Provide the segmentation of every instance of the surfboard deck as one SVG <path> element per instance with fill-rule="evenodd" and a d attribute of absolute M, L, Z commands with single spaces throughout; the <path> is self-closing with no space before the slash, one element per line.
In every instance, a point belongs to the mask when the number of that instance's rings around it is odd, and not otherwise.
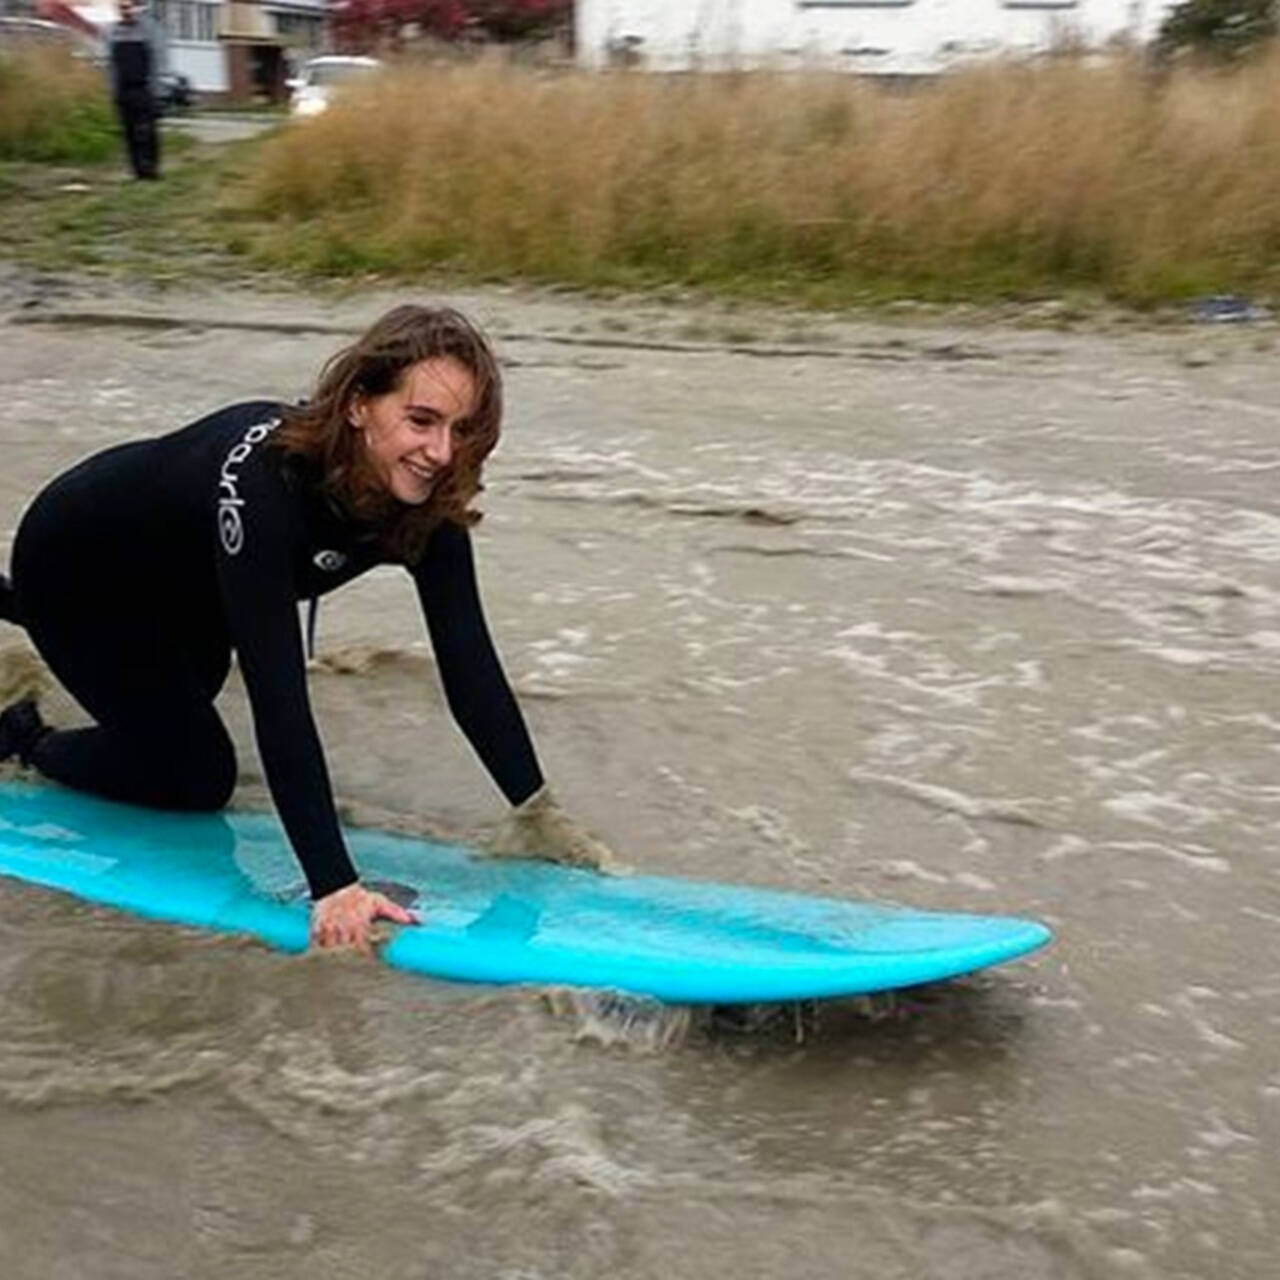
<path fill-rule="evenodd" d="M 613 988 L 677 1003 L 724 1004 L 838 997 L 912 986 L 965 974 L 1026 955 L 1051 941 L 1045 925 L 1014 917 L 926 912 L 880 903 L 834 899 L 734 885 L 641 875 L 611 877 L 536 861 L 487 858 L 461 847 L 353 828 L 345 833 L 364 880 L 401 886 L 423 923 L 398 929 L 381 954 L 394 967 L 449 980 Z M 308 942 L 309 905 L 299 868 L 274 817 L 266 814 L 187 815 L 152 812 L 26 782 L 0 782 L 0 874 L 68 892 L 89 901 L 179 924 L 250 934 L 277 948 L 301 952 Z"/>

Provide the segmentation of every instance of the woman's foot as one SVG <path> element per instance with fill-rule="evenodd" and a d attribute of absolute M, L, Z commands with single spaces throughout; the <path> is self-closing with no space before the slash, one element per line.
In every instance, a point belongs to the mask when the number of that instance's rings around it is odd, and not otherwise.
<path fill-rule="evenodd" d="M 0 762 L 16 756 L 23 765 L 29 764 L 31 753 L 38 742 L 51 730 L 42 718 L 35 700 L 31 698 L 25 698 L 11 704 L 0 713 Z"/>

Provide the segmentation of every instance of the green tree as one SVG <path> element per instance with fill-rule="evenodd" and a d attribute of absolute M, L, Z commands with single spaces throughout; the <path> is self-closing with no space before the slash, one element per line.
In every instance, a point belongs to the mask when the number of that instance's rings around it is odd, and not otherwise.
<path fill-rule="evenodd" d="M 1154 45 L 1157 56 L 1167 59 L 1186 54 L 1203 56 L 1222 61 L 1232 61 L 1256 52 L 1277 37 L 1277 0 L 1186 0 L 1169 11 L 1161 26 Z"/>

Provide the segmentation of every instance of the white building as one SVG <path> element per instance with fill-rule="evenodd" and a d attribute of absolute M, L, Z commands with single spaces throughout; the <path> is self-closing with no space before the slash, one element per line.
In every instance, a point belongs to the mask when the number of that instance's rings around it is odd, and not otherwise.
<path fill-rule="evenodd" d="M 225 51 L 218 39 L 222 5 L 204 0 L 154 0 L 150 7 L 157 22 L 165 29 L 169 66 L 172 71 L 187 76 L 196 92 L 208 94 L 221 94 L 226 92 L 228 85 Z"/>
<path fill-rule="evenodd" d="M 833 66 L 864 73 L 911 75 L 934 73 L 963 60 L 999 53 L 1022 54 L 1041 52 L 1066 42 L 1097 49 L 1119 39 L 1146 43 L 1176 0 L 576 0 L 575 38 L 580 64 L 593 68 L 622 64 L 664 71 L 761 67 Z"/>

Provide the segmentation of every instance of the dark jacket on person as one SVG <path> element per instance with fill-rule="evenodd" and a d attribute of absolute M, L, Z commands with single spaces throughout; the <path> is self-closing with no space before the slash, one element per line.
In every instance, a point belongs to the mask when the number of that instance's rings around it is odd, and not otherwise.
<path fill-rule="evenodd" d="M 166 66 L 166 49 L 163 30 L 148 13 L 140 11 L 131 23 L 119 22 L 112 27 L 108 40 L 108 61 L 112 95 L 116 101 L 149 99 L 153 104 L 159 101 L 159 78 Z"/>

